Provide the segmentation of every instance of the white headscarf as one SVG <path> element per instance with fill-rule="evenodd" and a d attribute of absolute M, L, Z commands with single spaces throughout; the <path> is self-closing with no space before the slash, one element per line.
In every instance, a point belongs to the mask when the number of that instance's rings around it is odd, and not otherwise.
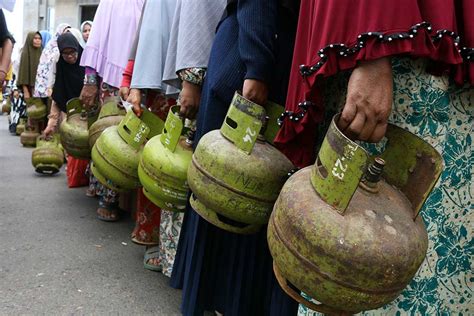
<path fill-rule="evenodd" d="M 80 27 L 80 31 L 83 32 L 84 30 L 85 25 L 87 25 L 87 24 L 91 26 L 92 28 L 93 22 L 89 20 L 87 20 L 83 22 Z"/>
<path fill-rule="evenodd" d="M 69 28 L 71 28 L 71 26 L 67 23 L 60 23 L 56 28 L 54 36 L 54 40 L 57 41 L 57 38 L 62 34 Z"/>
<path fill-rule="evenodd" d="M 37 73 L 35 81 L 35 87 L 33 95 L 35 97 L 39 97 L 43 98 L 48 97 L 47 91 L 54 86 L 56 64 L 59 59 L 60 55 L 59 51 L 57 47 L 57 38 L 71 27 L 68 23 L 62 23 L 57 26 L 55 33 L 53 37 L 47 44 L 43 50 L 41 55 L 39 64 L 37 69 Z"/>
<path fill-rule="evenodd" d="M 81 31 L 75 28 L 70 28 L 69 31 L 77 40 L 82 48 L 84 48 L 86 45 L 86 43 L 83 38 L 82 33 Z"/>

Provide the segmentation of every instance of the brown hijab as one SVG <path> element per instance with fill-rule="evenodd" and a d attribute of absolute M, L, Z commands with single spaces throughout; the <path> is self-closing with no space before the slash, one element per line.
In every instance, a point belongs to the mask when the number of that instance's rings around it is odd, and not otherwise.
<path fill-rule="evenodd" d="M 42 47 L 36 48 L 33 45 L 33 39 L 36 34 L 42 35 L 38 32 L 30 32 L 27 36 L 25 43 L 23 47 L 21 55 L 17 85 L 20 86 L 25 85 L 34 87 L 38 65 L 42 50 Z"/>

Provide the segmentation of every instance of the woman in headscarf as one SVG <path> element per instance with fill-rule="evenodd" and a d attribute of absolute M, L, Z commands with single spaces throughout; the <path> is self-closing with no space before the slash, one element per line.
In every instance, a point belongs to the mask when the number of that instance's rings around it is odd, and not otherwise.
<path fill-rule="evenodd" d="M 83 22 L 80 27 L 80 30 L 82 34 L 83 41 L 86 43 L 87 43 L 91 30 L 93 23 L 92 21 L 88 20 L 87 20 Z"/>
<path fill-rule="evenodd" d="M 178 91 L 163 83 L 163 75 L 169 43 L 169 37 L 176 5 L 176 0 L 146 0 L 144 6 L 139 27 L 126 69 L 123 78 L 121 88 L 121 96 L 133 105 L 134 112 L 140 117 L 142 112 L 140 106 L 142 102 L 142 95 L 146 95 L 143 102 L 153 112 L 165 121 L 170 105 L 175 105 Z M 167 277 L 171 276 L 172 267 L 181 224 L 182 215 L 179 213 L 166 211 L 154 206 L 144 195 L 140 187 L 137 194 L 137 219 L 135 228 L 132 234 L 132 241 L 149 247 L 145 255 L 144 264 L 145 268 L 155 271 L 162 271 Z M 175 235 L 162 236 L 171 230 Z M 160 231 L 160 219 L 164 226 Z"/>
<path fill-rule="evenodd" d="M 195 147 L 204 134 L 221 127 L 235 91 L 240 89 L 245 97 L 263 106 L 268 98 L 280 104 L 284 102 L 292 53 L 298 11 L 291 5 L 293 1 L 234 0 L 228 5 L 226 16 L 219 24 L 210 55 L 199 108 L 195 141 Z M 227 315 L 296 315 L 297 304 L 282 292 L 273 276 L 272 261 L 268 248 L 265 229 L 254 235 L 238 235 L 220 229 L 210 224 L 196 213 L 188 204 L 184 219 L 171 282 L 172 286 L 183 289 L 182 311 L 184 315 L 202 315 L 207 309 Z"/>
<path fill-rule="evenodd" d="M 124 71 L 138 26 L 144 0 L 121 1 L 101 0 L 94 18 L 94 25 L 81 59 L 81 65 L 86 67 L 84 86 L 81 93 L 81 100 L 88 109 L 94 106 L 100 98 L 101 104 L 105 98 L 111 96 L 117 97 Z M 89 190 L 85 193 L 90 196 L 100 195 L 99 207 L 97 212 L 99 220 L 110 221 L 118 221 L 118 193 L 104 187 L 91 174 Z"/>
<path fill-rule="evenodd" d="M 52 36 L 50 32 L 46 30 L 42 30 L 39 32 L 42 38 L 42 41 L 41 45 L 44 51 L 46 44 L 51 40 Z"/>
<path fill-rule="evenodd" d="M 68 31 L 73 34 L 78 41 L 81 47 L 84 49 L 86 45 L 86 43 L 83 39 L 83 38 L 82 34 L 80 30 L 75 28 L 70 28 Z"/>
<path fill-rule="evenodd" d="M 159 69 L 163 72 L 162 90 L 173 91 L 180 88 L 179 100 L 181 116 L 191 120 L 195 118 L 196 110 L 199 104 L 201 88 L 205 74 L 216 27 L 223 14 L 227 0 L 213 1 L 205 1 L 198 3 L 192 0 L 177 0 L 176 8 L 172 22 L 171 31 L 164 69 Z M 163 209 L 160 217 L 150 217 L 149 212 L 137 219 L 133 236 L 134 240 L 139 242 L 149 236 L 154 237 L 146 231 L 159 232 L 159 239 L 156 246 L 147 248 L 144 262 L 146 268 L 153 270 L 162 270 L 165 275 L 170 276 L 174 261 L 183 218 L 182 213 L 171 212 Z M 128 101 L 134 105 L 135 112 L 139 112 L 140 92 L 136 87 L 143 87 L 147 77 L 141 75 L 150 68 L 147 63 L 147 41 L 143 41 L 138 52 L 144 60 L 135 63 L 135 70 L 136 76 L 133 77 L 132 88 Z M 158 28 L 165 34 L 170 34 L 169 25 Z M 161 62 L 163 62 L 164 55 L 160 52 Z M 189 49 L 189 43 L 193 43 L 193 49 Z M 153 34 L 151 28 L 149 34 Z M 158 52 L 160 47 L 156 47 Z"/>
<path fill-rule="evenodd" d="M 59 51 L 57 47 L 57 38 L 62 34 L 66 32 L 70 28 L 69 24 L 64 23 L 57 26 L 54 37 L 46 44 L 41 55 L 37 71 L 35 82 L 35 90 L 33 96 L 35 97 L 46 98 L 50 96 L 52 92 L 53 87 L 55 78 L 56 64 L 58 62 L 60 55 Z"/>
<path fill-rule="evenodd" d="M 29 99 L 33 94 L 35 86 L 35 80 L 38 66 L 42 50 L 41 44 L 42 40 L 41 36 L 39 32 L 30 32 L 28 34 L 23 47 L 22 50 L 19 68 L 19 72 L 17 80 L 17 86 L 22 90 L 25 100 Z"/>
<path fill-rule="evenodd" d="M 51 108 L 49 116 L 48 124 L 43 133 L 48 136 L 55 132 L 60 123 L 64 117 L 66 112 L 66 104 L 70 99 L 79 97 L 81 91 L 83 86 L 84 67 L 80 66 L 80 60 L 83 50 L 76 38 L 70 32 L 66 32 L 58 37 L 57 41 L 60 57 L 56 66 L 56 78 L 53 90 L 52 97 L 53 102 Z"/>

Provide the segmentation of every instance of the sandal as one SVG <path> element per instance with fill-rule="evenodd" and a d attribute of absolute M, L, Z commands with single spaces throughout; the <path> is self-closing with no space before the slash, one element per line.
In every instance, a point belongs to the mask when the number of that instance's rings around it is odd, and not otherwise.
<path fill-rule="evenodd" d="M 150 247 L 157 246 L 158 246 L 158 243 L 154 241 L 149 241 L 151 242 L 144 241 L 136 236 L 136 235 L 132 233 L 131 237 L 131 241 L 136 244 L 142 246 Z"/>
<path fill-rule="evenodd" d="M 97 215 L 98 219 L 103 221 L 110 222 L 115 222 L 119 220 L 119 209 L 115 206 L 117 205 L 107 203 L 100 199 L 99 203 L 99 207 L 97 211 Z M 100 209 L 108 211 L 108 215 L 104 215 L 100 214 Z"/>
<path fill-rule="evenodd" d="M 160 250 L 159 246 L 155 246 L 147 249 L 144 256 L 144 268 L 153 271 L 160 272 L 163 270 L 162 269 L 161 261 L 159 265 L 149 264 L 148 262 L 152 259 L 156 259 L 160 257 Z"/>
<path fill-rule="evenodd" d="M 87 197 L 96 197 L 96 193 L 95 188 L 93 189 L 88 188 L 86 191 L 86 193 L 85 193 Z"/>

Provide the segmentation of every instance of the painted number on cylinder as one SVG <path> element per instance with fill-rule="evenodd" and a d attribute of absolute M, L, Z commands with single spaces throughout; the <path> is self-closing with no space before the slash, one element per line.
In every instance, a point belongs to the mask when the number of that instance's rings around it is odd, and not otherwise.
<path fill-rule="evenodd" d="M 243 141 L 246 142 L 252 142 L 252 138 L 255 137 L 256 133 L 256 132 L 252 130 L 251 130 L 248 126 L 246 130 L 246 134 L 243 138 Z"/>
<path fill-rule="evenodd" d="M 353 145 L 347 145 L 344 151 L 343 156 L 337 159 L 333 168 L 332 167 L 332 172 L 333 176 L 334 176 L 340 180 L 343 180 L 348 167 L 347 163 L 344 162 L 347 160 L 351 160 L 353 157 L 358 147 Z"/>
<path fill-rule="evenodd" d="M 346 159 L 343 157 L 337 159 L 335 164 L 332 170 L 332 174 L 336 177 L 341 180 L 343 180 L 345 173 L 347 170 L 347 164 L 345 164 L 341 161 L 343 161 Z"/>
<path fill-rule="evenodd" d="M 177 122 L 173 119 L 174 120 L 169 120 L 167 121 L 161 137 L 162 141 L 164 141 L 164 145 L 169 148 L 175 139 L 175 135 L 174 131 L 180 127 L 178 125 L 177 127 Z M 178 138 L 179 140 L 179 135 Z"/>
<path fill-rule="evenodd" d="M 139 131 L 135 134 L 134 141 L 137 143 L 139 143 L 141 140 L 146 131 L 146 129 L 144 125 L 141 125 Z"/>

